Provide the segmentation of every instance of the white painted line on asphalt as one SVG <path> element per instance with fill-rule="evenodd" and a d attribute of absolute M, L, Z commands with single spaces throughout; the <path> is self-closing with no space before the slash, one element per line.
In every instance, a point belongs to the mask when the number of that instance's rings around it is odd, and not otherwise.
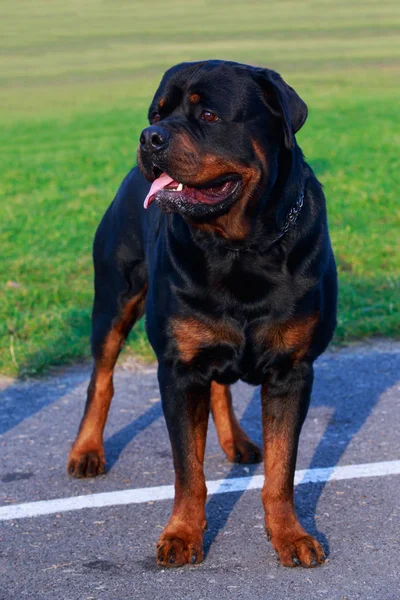
<path fill-rule="evenodd" d="M 174 498 L 174 486 L 160 486 L 154 487 L 109 492 L 19 504 L 0 507 L 0 521 L 33 517 L 88 508 L 97 508 L 120 505 L 138 504 L 170 499 Z M 400 461 L 391 461 L 353 465 L 310 469 L 296 471 L 295 478 L 295 485 L 310 483 L 318 483 L 330 481 L 394 475 L 400 475 Z M 261 489 L 264 482 L 264 476 L 258 475 L 250 477 L 231 478 L 207 482 L 208 495 L 243 491 L 253 489 Z"/>

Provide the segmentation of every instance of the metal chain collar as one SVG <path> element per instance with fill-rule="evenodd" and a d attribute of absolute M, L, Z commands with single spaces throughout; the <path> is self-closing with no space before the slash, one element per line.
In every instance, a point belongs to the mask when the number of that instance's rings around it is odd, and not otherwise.
<path fill-rule="evenodd" d="M 294 206 L 290 210 L 287 216 L 286 222 L 282 230 L 283 233 L 286 233 L 289 229 L 291 227 L 295 225 L 299 214 L 304 203 L 304 191 L 302 191 Z"/>
<path fill-rule="evenodd" d="M 279 240 L 288 232 L 290 228 L 294 227 L 300 212 L 304 204 L 305 193 L 303 189 L 295 204 L 291 208 L 287 216 L 286 222 L 281 231 L 278 237 L 274 239 L 271 245 L 275 243 Z M 239 255 L 239 251 L 255 251 L 255 247 L 243 246 L 239 247 L 241 248 L 236 248 L 226 245 L 224 245 L 225 248 Z"/>

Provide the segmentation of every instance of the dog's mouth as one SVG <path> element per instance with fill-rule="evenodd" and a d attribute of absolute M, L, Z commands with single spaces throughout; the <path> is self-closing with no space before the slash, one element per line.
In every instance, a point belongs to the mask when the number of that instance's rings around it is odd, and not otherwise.
<path fill-rule="evenodd" d="M 212 206 L 216 205 L 229 199 L 236 195 L 241 185 L 241 177 L 237 174 L 229 174 L 206 183 L 196 186 L 185 185 L 175 180 L 163 171 L 153 182 L 144 202 L 144 208 L 147 209 L 153 201 L 172 203 L 171 202 L 194 204 L 202 204 Z"/>

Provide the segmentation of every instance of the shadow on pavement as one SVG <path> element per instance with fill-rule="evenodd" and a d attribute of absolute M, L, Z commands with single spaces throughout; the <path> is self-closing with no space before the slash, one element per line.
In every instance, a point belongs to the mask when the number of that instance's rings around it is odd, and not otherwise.
<path fill-rule="evenodd" d="M 107 473 L 111 470 L 118 460 L 125 447 L 138 435 L 163 415 L 162 410 L 161 401 L 153 405 L 144 413 L 139 417 L 117 432 L 107 439 L 104 444 L 107 463 Z"/>
<path fill-rule="evenodd" d="M 309 468 L 333 467 L 338 464 L 353 438 L 363 426 L 384 392 L 395 385 L 399 379 L 400 365 L 400 353 L 380 352 L 339 354 L 322 358 L 317 364 L 311 407 L 323 406 L 331 409 L 331 417 L 309 464 Z M 89 371 L 78 370 L 69 374 L 67 378 L 59 378 L 60 385 L 54 385 L 54 379 L 19 382 L 14 383 L 0 392 L 0 434 L 4 433 L 72 391 L 88 379 Z M 105 445 L 108 469 L 113 467 L 124 449 L 135 437 L 162 416 L 161 402 L 150 407 L 147 411 L 106 440 Z M 300 519 L 309 532 L 317 537 L 329 552 L 328 543 L 323 533 L 319 532 L 315 518 L 320 497 L 327 483 L 313 484 L 308 483 L 297 486 L 295 492 L 296 506 Z M 244 492 L 237 492 L 223 495 L 215 494 L 208 500 L 207 507 L 209 529 L 205 536 L 205 554 L 207 554 L 219 533 L 225 526 L 235 506 Z M 256 389 L 241 419 L 244 429 L 251 432 L 251 437 L 260 445 L 262 437 L 259 389 Z M 250 477 L 256 470 L 258 465 L 233 465 L 227 477 Z"/>
<path fill-rule="evenodd" d="M 72 392 L 75 388 L 87 380 L 89 375 L 89 368 L 83 372 L 82 368 L 68 372 L 68 378 L 60 377 L 59 383 L 55 386 L 54 378 L 36 380 L 16 381 L 0 392 L 0 435 L 5 433 L 25 420 L 31 417 L 46 407 L 56 402 L 67 394 Z"/>
<path fill-rule="evenodd" d="M 331 407 L 332 415 L 310 462 L 309 468 L 330 467 L 336 466 L 353 438 L 363 426 L 384 392 L 396 384 L 399 379 L 400 365 L 400 354 L 379 352 L 379 353 L 354 354 L 330 356 L 328 360 L 320 360 L 317 367 L 311 407 Z M 327 483 L 303 484 L 297 486 L 295 492 L 295 501 L 299 518 L 305 528 L 323 544 L 327 553 L 330 547 L 325 536 L 318 529 L 315 517 L 319 500 Z M 225 526 L 233 509 L 244 492 L 212 496 L 207 504 L 207 510 L 209 529 L 205 536 L 205 556 L 218 535 Z M 241 423 L 246 430 L 246 422 L 257 426 L 256 435 L 251 435 L 258 444 L 261 439 L 261 426 L 259 390 L 256 390 L 243 415 Z M 246 472 L 243 465 L 234 465 L 226 478 L 248 476 L 256 471 L 257 465 L 248 465 Z"/>

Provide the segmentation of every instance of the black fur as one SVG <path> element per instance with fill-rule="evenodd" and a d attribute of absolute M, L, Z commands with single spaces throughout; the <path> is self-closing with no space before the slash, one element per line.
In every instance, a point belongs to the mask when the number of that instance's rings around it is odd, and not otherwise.
<path fill-rule="evenodd" d="M 149 282 L 146 306 L 146 322 L 149 339 L 160 362 L 184 373 L 184 378 L 207 381 L 214 379 L 231 383 L 240 378 L 254 384 L 262 383 L 269 368 L 278 366 L 282 357 L 271 354 L 269 349 L 257 347 L 251 337 L 251 324 L 260 318 L 272 323 L 319 311 L 320 318 L 307 358 L 312 361 L 327 347 L 335 327 L 336 295 L 336 270 L 328 232 L 325 201 L 321 187 L 294 139 L 294 147 L 288 149 L 282 142 L 281 119 L 274 123 L 258 82 L 259 78 L 267 79 L 269 71 L 228 63 L 210 62 L 179 65 L 166 73 L 150 109 L 151 114 L 158 100 L 172 88 L 175 95 L 171 113 L 167 106 L 161 123 L 179 135 L 181 127 L 199 136 L 203 151 L 211 151 L 219 155 L 229 154 L 246 164 L 255 159 L 249 139 L 252 134 L 263 146 L 269 171 L 263 182 L 251 222 L 251 234 L 243 241 L 231 242 L 217 235 L 196 230 L 180 213 L 163 214 L 154 203 L 144 212 L 142 203 L 150 187 L 138 168 L 134 168 L 125 179 L 97 232 L 94 250 L 96 274 L 107 300 L 101 313 L 116 317 L 116 307 Z M 246 342 L 242 348 L 207 348 L 196 362 L 196 368 L 182 367 L 169 336 L 169 322 L 172 316 L 194 315 L 218 319 L 228 315 L 245 334 Z M 199 125 L 186 119 L 187 106 L 183 106 L 183 91 L 180 86 L 190 87 L 190 76 L 199 80 L 203 88 L 208 90 L 209 104 L 226 120 L 220 132 L 207 132 L 217 125 L 205 123 L 199 135 Z M 284 225 L 286 216 L 303 189 L 306 197 L 295 228 L 274 243 Z M 169 174 L 175 175 L 173 157 L 157 158 L 161 170 L 170 161 Z M 222 356 L 212 367 L 210 353 Z M 95 321 L 93 339 L 97 338 Z"/>
<path fill-rule="evenodd" d="M 162 118 L 155 126 L 168 133 L 169 143 L 159 152 L 143 147 L 139 151 L 140 169 L 136 167 L 128 174 L 99 226 L 94 245 L 96 284 L 92 341 L 94 357 L 100 356 L 105 337 L 118 318 L 127 300 L 140 292 L 147 282 L 146 317 L 147 334 L 159 361 L 159 379 L 178 479 L 189 482 L 191 468 L 187 460 L 188 430 L 193 427 L 190 403 L 204 392 L 206 396 L 212 380 L 227 385 L 240 379 L 252 384 L 268 384 L 272 405 L 263 412 L 278 415 L 290 411 L 296 415 L 289 461 L 294 470 L 298 437 L 308 406 L 312 382 L 312 363 L 327 347 L 335 329 L 337 287 L 335 263 L 329 238 L 325 201 L 321 186 L 296 143 L 295 134 L 307 118 L 307 107 L 295 92 L 274 71 L 221 61 L 180 64 L 165 74 L 149 110 L 150 124 L 155 112 Z M 237 164 L 240 172 L 253 169 L 259 176 L 247 201 L 243 216 L 248 228 L 245 235 L 231 235 L 214 224 L 230 214 L 247 190 L 241 189 L 236 196 L 211 207 L 203 204 L 187 205 L 180 197 L 176 203 L 160 200 L 143 209 L 143 201 L 155 176 L 164 171 L 176 180 L 188 185 L 199 179 L 198 166 L 205 156 L 216 156 L 216 164 Z M 195 348 L 192 360 L 183 360 L 174 328 L 176 318 L 197 320 L 212 328 L 222 321 L 236 333 L 232 338 L 209 342 L 209 338 Z M 295 350 L 289 344 L 267 343 L 254 333 L 261 328 L 267 332 L 291 322 L 301 323 L 314 315 L 316 320 L 305 348 Z M 282 235 L 288 213 L 303 192 L 305 201 L 295 225 Z M 214 111 L 220 118 L 211 124 L 199 118 L 202 110 Z M 200 102 L 190 103 L 190 93 L 199 94 Z M 192 144 L 181 145 L 182 136 Z"/>

